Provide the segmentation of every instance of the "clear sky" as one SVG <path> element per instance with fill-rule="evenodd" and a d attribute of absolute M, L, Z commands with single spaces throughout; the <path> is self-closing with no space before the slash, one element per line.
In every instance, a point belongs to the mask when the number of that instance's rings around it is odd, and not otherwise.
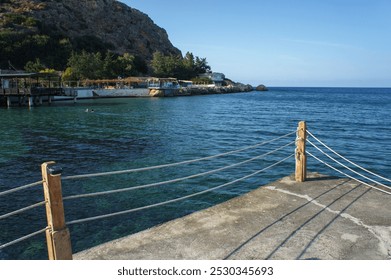
<path fill-rule="evenodd" d="M 181 50 L 184 55 L 188 50 L 197 56 L 206 58 L 213 71 L 222 72 L 229 78 L 235 81 L 257 85 L 262 83 L 268 86 L 347 86 L 370 87 L 391 87 L 391 0 L 217 0 L 121 0 L 126 4 L 147 14 L 158 25 L 166 30 L 173 45 Z"/>

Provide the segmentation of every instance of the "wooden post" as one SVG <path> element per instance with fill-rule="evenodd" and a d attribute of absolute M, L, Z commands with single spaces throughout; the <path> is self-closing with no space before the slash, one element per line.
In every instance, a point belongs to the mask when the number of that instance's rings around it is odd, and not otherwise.
<path fill-rule="evenodd" d="M 46 230 L 46 235 L 49 259 L 52 260 L 72 260 L 72 252 L 70 234 L 65 222 L 64 207 L 63 207 L 61 183 L 61 169 L 54 167 L 55 162 L 45 162 L 41 166 L 46 207 L 47 220 L 48 226 Z"/>
<path fill-rule="evenodd" d="M 297 131 L 296 150 L 296 163 L 295 176 L 296 182 L 304 182 L 306 179 L 307 162 L 306 153 L 306 122 L 302 121 L 300 121 L 298 127 Z"/>

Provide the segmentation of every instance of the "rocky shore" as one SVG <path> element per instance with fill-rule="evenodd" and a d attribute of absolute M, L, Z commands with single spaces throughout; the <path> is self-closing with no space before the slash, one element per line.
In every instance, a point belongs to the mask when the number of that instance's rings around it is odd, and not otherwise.
<path fill-rule="evenodd" d="M 237 84 L 236 85 L 222 86 L 200 86 L 184 87 L 176 89 L 151 89 L 148 96 L 155 97 L 179 96 L 201 95 L 214 94 L 223 94 L 232 93 L 245 92 L 249 92 L 254 90 L 251 85 Z"/>
<path fill-rule="evenodd" d="M 195 95 L 214 94 L 236 93 L 238 92 L 248 92 L 253 91 L 253 87 L 251 85 L 237 84 L 235 85 L 224 86 L 206 87 L 195 87 L 181 88 L 179 94 L 180 95 Z"/>

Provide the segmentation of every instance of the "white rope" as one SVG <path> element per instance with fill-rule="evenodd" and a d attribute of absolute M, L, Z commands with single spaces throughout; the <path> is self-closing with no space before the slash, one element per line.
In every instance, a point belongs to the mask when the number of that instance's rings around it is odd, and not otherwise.
<path fill-rule="evenodd" d="M 190 198 L 196 196 L 213 191 L 249 178 L 269 169 L 285 161 L 294 156 L 293 154 L 263 169 L 258 171 L 225 184 L 202 191 L 189 195 L 174 199 L 162 202 L 147 206 L 145 206 L 128 210 L 118 212 L 104 215 L 97 216 L 89 218 L 82 219 L 71 221 L 66 224 L 69 225 L 81 223 L 100 219 L 107 218 L 119 215 L 126 214 L 142 210 L 144 210 L 159 206 L 165 205 L 171 203 L 176 202 Z"/>
<path fill-rule="evenodd" d="M 45 205 L 45 201 L 43 201 L 38 203 L 37 203 L 27 207 L 22 208 L 18 210 L 11 212 L 8 213 L 0 216 L 0 220 L 7 218 L 14 215 L 19 214 L 24 212 L 35 208 L 40 206 Z"/>
<path fill-rule="evenodd" d="M 40 185 L 44 182 L 43 181 L 39 181 L 34 183 L 33 183 L 18 187 L 11 189 L 6 191 L 0 192 L 0 196 L 1 196 L 15 192 L 32 187 Z"/>
<path fill-rule="evenodd" d="M 329 155 L 314 144 L 309 140 L 307 138 L 307 142 L 309 143 L 319 151 L 338 164 L 356 174 L 374 183 L 384 187 L 386 188 L 390 188 L 391 190 L 391 187 L 383 184 L 372 179 L 354 170 L 340 162 Z"/>
<path fill-rule="evenodd" d="M 384 193 L 391 195 L 391 192 L 386 191 L 382 189 L 378 188 L 375 186 L 369 184 L 353 177 L 343 172 L 332 166 L 315 156 L 311 153 L 307 151 L 307 153 L 315 159 L 332 169 L 347 177 L 357 181 L 367 186 L 375 189 Z"/>
<path fill-rule="evenodd" d="M 231 168 L 253 161 L 267 156 L 285 148 L 295 143 L 295 141 L 293 141 L 279 148 L 264 154 L 255 157 L 244 161 L 227 166 L 220 168 L 201 173 L 196 174 L 188 176 L 160 182 L 143 185 L 120 189 L 107 191 L 98 192 L 86 194 L 82 194 L 64 197 L 63 200 L 67 200 L 74 199 L 104 195 L 122 192 L 151 187 L 153 187 L 167 184 L 174 183 L 198 177 L 212 174 L 221 171 Z"/>
<path fill-rule="evenodd" d="M 20 242 L 35 236 L 45 232 L 46 230 L 46 228 L 35 232 L 22 237 L 7 243 L 0 245 L 0 250 L 12 245 Z"/>
<path fill-rule="evenodd" d="M 95 177 L 102 176 L 116 175 L 135 172 L 146 171 L 163 168 L 193 163 L 201 161 L 208 160 L 224 156 L 241 152 L 246 150 L 255 148 L 263 145 L 268 144 L 283 138 L 287 137 L 296 133 L 295 131 L 285 135 L 266 141 L 250 146 L 245 147 L 237 150 L 232 151 L 211 156 L 196 159 L 173 163 L 154 166 L 125 170 L 97 173 L 92 174 L 88 174 L 69 176 L 62 177 L 62 180 L 78 179 Z"/>
<path fill-rule="evenodd" d="M 391 182 L 391 180 L 382 176 L 372 172 L 351 161 L 338 153 L 332 149 L 316 137 L 309 131 L 307 129 L 307 133 L 311 136 L 317 141 L 329 150 L 346 161 L 359 168 L 362 170 L 367 172 L 373 175 L 386 181 Z"/>

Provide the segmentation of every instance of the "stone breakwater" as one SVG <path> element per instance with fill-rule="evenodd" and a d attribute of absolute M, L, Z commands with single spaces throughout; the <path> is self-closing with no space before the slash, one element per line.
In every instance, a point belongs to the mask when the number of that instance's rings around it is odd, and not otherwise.
<path fill-rule="evenodd" d="M 253 87 L 251 85 L 237 84 L 238 85 L 220 86 L 199 86 L 185 87 L 178 89 L 150 89 L 149 96 L 155 97 L 176 96 L 204 95 L 211 94 L 224 94 L 229 93 L 248 92 L 253 91 Z"/>
<path fill-rule="evenodd" d="M 250 85 L 239 84 L 237 85 L 224 86 L 206 87 L 192 87 L 184 88 L 180 89 L 179 94 L 182 95 L 194 95 L 213 94 L 220 94 L 231 93 L 244 92 L 248 92 L 253 91 L 253 87 Z"/>

